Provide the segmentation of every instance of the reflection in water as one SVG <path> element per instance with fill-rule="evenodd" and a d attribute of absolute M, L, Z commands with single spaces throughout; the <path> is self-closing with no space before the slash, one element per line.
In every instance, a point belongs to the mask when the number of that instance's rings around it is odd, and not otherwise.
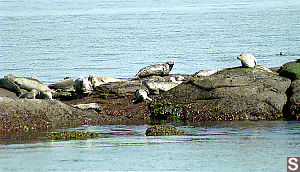
<path fill-rule="evenodd" d="M 68 129 L 71 131 L 77 131 L 96 132 L 102 134 L 99 138 L 84 140 L 58 141 L 33 140 L 27 143 L 0 145 L 0 163 L 5 165 L 0 167 L 0 171 L 7 170 L 50 170 L 142 170 L 179 170 L 212 171 L 259 171 L 265 170 L 270 171 L 275 171 L 279 169 L 285 168 L 285 158 L 289 155 L 300 155 L 300 128 L 299 122 L 277 121 L 245 121 L 243 122 L 212 122 L 202 123 L 195 126 L 178 126 L 178 129 L 185 130 L 189 134 L 178 136 L 145 136 L 144 133 L 149 126 L 145 125 L 134 125 L 128 126 L 120 125 L 92 126 L 82 126 L 78 128 Z M 13 162 L 25 161 L 17 165 Z"/>

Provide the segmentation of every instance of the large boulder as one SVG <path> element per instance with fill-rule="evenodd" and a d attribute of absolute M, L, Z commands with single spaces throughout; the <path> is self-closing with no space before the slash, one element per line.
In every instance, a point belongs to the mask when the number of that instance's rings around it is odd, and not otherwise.
<path fill-rule="evenodd" d="M 231 68 L 216 73 L 208 77 L 195 78 L 176 87 L 162 94 L 163 98 L 171 101 L 173 105 L 184 104 L 188 104 L 197 105 L 198 108 L 196 112 L 202 115 L 208 115 L 210 119 L 218 119 L 211 116 L 217 116 L 222 118 L 222 115 L 232 116 L 234 118 L 243 119 L 247 118 L 254 119 L 275 119 L 282 115 L 284 106 L 287 101 L 286 91 L 289 87 L 291 83 L 291 80 L 287 78 L 279 76 L 275 73 L 266 71 L 256 68 Z"/>
<path fill-rule="evenodd" d="M 0 97 L 0 131 L 22 130 L 27 129 L 43 129 L 55 127 L 62 127 L 67 126 L 67 127 L 93 123 L 101 121 L 102 114 L 92 110 L 84 110 L 75 108 L 67 105 L 56 100 L 29 99 L 24 99 L 4 97 Z"/>

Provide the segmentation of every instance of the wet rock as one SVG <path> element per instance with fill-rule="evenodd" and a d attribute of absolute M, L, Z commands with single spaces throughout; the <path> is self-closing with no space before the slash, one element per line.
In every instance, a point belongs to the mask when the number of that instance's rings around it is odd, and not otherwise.
<path fill-rule="evenodd" d="M 145 136 L 155 136 L 172 135 L 180 135 L 185 134 L 185 131 L 179 130 L 174 127 L 175 126 L 165 125 L 155 125 L 147 129 L 145 134 L 147 135 Z"/>
<path fill-rule="evenodd" d="M 253 116 L 257 117 L 260 119 L 275 119 L 283 113 L 283 107 L 287 100 L 286 90 L 289 88 L 291 81 L 288 79 L 277 75 L 272 72 L 267 72 L 257 68 L 234 68 L 221 71 L 209 77 L 201 78 L 195 78 L 174 88 L 162 94 L 163 97 L 172 101 L 174 105 L 179 104 L 195 104 L 208 109 L 207 113 L 209 113 L 213 116 L 218 116 L 224 114 L 238 114 L 246 118 Z"/>

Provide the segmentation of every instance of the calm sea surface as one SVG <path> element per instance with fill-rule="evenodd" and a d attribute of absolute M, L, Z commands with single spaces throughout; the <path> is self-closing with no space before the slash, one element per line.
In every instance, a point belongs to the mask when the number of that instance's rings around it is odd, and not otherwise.
<path fill-rule="evenodd" d="M 160 171 L 164 170 L 173 171 L 214 171 L 221 172 L 228 171 L 245 172 L 249 171 L 268 172 L 286 171 L 286 160 L 287 156 L 291 156 L 300 155 L 300 122 L 268 121 L 247 121 L 245 122 L 224 122 L 204 123 L 197 126 L 179 126 L 178 128 L 184 130 L 190 134 L 185 136 L 144 136 L 145 130 L 150 126 L 143 125 L 123 126 L 125 125 L 111 126 L 84 126 L 69 130 L 97 132 L 101 134 L 100 138 L 84 140 L 66 141 L 37 141 L 25 144 L 0 144 L 0 171 L 99 171 L 116 170 L 131 171 L 135 170 L 142 171 Z"/>
<path fill-rule="evenodd" d="M 274 67 L 299 58 L 300 54 L 300 0 L 294 0 L 144 0 L 0 0 L 0 77 L 11 73 L 17 76 L 36 76 L 43 82 L 47 84 L 57 82 L 68 76 L 75 78 L 79 76 L 87 76 L 91 73 L 101 76 L 125 79 L 133 77 L 140 68 L 152 64 L 163 63 L 170 59 L 174 60 L 175 64 L 172 73 L 192 74 L 200 70 L 219 69 L 241 65 L 235 57 L 241 53 L 251 53 L 257 57 L 259 64 L 269 67 Z M 278 56 L 280 51 L 285 52 L 288 56 Z"/>
<path fill-rule="evenodd" d="M 91 73 L 101 76 L 126 79 L 134 76 L 140 68 L 152 64 L 163 63 L 171 59 L 176 61 L 172 73 L 192 74 L 200 70 L 219 69 L 241 65 L 236 56 L 241 53 L 251 53 L 257 57 L 259 64 L 269 67 L 279 66 L 300 57 L 300 0 L 156 0 L 15 0 L 0 0 L 0 77 L 9 74 L 26 77 L 35 75 L 46 84 L 57 82 L 68 76 L 75 78 L 79 76 L 87 76 Z M 18 141 L 18 144 L 0 144 L 0 171 L 37 171 L 126 170 L 237 171 L 286 171 L 286 156 L 300 156 L 300 122 L 268 121 L 260 122 L 236 122 L 204 123 L 197 126 L 177 126 L 191 134 L 186 136 L 144 137 L 147 125 L 111 126 L 84 126 L 71 130 L 82 131 L 91 131 L 101 133 L 101 137 L 96 139 L 69 141 L 57 141 L 49 142 L 38 139 L 29 142 Z M 284 56 L 277 55 L 282 51 L 288 55 Z M 0 140 L 5 143 L 11 143 L 11 140 Z"/>

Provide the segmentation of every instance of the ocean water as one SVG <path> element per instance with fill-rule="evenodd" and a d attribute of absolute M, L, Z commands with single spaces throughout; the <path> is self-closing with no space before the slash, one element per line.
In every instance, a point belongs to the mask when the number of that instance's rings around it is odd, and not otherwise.
<path fill-rule="evenodd" d="M 150 126 L 144 125 L 138 125 L 84 126 L 69 130 L 96 132 L 102 134 L 99 138 L 84 140 L 60 141 L 37 141 L 29 143 L 8 144 L 0 144 L 0 171 L 110 171 L 201 171 L 205 172 L 214 171 L 230 172 L 251 171 L 264 172 L 286 171 L 286 160 L 287 156 L 300 156 L 300 127 L 299 122 L 277 121 L 246 121 L 242 122 L 208 122 L 200 124 L 196 126 L 179 126 L 177 127 L 189 133 L 189 135 L 177 136 L 144 136 L 145 131 Z"/>
<path fill-rule="evenodd" d="M 267 67 L 275 67 L 299 58 L 300 54 L 300 0 L 210 0 L 206 1 L 196 0 L 90 0 L 0 0 L 0 77 L 10 74 L 27 77 L 36 76 L 46 84 L 57 82 L 68 76 L 75 78 L 93 73 L 97 76 L 121 78 L 125 80 L 134 76 L 140 68 L 153 64 L 164 63 L 168 60 L 174 60 L 175 64 L 171 73 L 192 74 L 200 70 L 223 69 L 223 68 L 239 66 L 240 62 L 235 58 L 241 53 L 251 53 L 258 59 L 258 63 Z M 284 52 L 287 56 L 279 56 L 279 52 Z"/>

